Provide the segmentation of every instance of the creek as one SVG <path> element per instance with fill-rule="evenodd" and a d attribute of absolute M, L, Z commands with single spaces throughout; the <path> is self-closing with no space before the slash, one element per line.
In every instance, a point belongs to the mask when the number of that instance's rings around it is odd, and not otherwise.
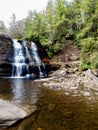
<path fill-rule="evenodd" d="M 60 73 L 58 73 L 56 77 L 54 79 L 50 80 L 52 84 L 53 88 L 49 87 L 47 87 L 47 83 L 49 86 L 49 81 L 46 82 L 45 80 L 42 82 L 38 79 L 47 77 L 47 76 L 44 63 L 41 61 L 36 44 L 32 42 L 15 41 L 10 44 L 11 46 L 7 52 L 6 54 L 7 47 L 3 51 L 1 54 L 1 63 L 5 64 L 1 64 L 0 73 L 0 99 L 2 99 L 19 106 L 22 106 L 23 109 L 28 108 L 29 111 L 32 111 L 34 105 L 37 109 L 31 114 L 27 116 L 23 119 L 19 120 L 12 125 L 8 127 L 4 128 L 0 128 L 0 130 L 98 130 L 98 93 L 96 93 L 96 99 L 92 97 L 94 96 L 89 97 L 90 94 L 86 93 L 86 97 L 82 95 L 81 95 L 79 91 L 81 91 L 78 87 L 78 86 L 73 87 L 73 84 L 77 77 L 72 76 L 75 80 L 71 79 L 69 75 L 67 76 L 63 76 L 67 73 L 63 73 L 64 75 Z M 72 90 L 77 89 L 75 88 L 79 89 L 78 94 L 71 91 L 70 90 Z M 63 92 L 62 88 L 58 89 L 61 85 L 63 81 L 63 87 L 66 88 Z M 70 84 L 71 83 L 70 87 L 68 89 L 68 84 Z M 59 74 L 62 78 L 59 79 Z M 6 43 L 4 44 L 3 42 L 3 45 L 7 45 Z M 54 80 L 55 80 L 54 85 L 53 82 Z M 70 91 L 67 92 L 67 89 Z M 5 51 L 5 55 L 3 55 L 4 53 Z M 58 84 L 55 83 L 56 81 Z M 2 50 L 3 46 L 1 49 Z M 11 51 L 9 50 L 12 49 Z M 3 56 L 3 61 L 2 59 Z M 9 64 L 9 69 L 8 67 Z M 1 106 L 2 107 L 3 103 Z M 1 116 L 3 115 L 2 113 Z"/>
<path fill-rule="evenodd" d="M 82 96 L 73 96 L 73 94 L 71 92 L 69 95 L 65 95 L 64 91 L 60 90 L 55 90 L 43 87 L 42 84 L 43 83 L 32 81 L 33 80 L 21 79 L 2 79 L 1 77 L 0 82 L 0 98 L 6 100 L 8 100 L 17 104 L 27 105 L 31 105 L 31 109 L 34 104 L 37 106 L 37 110 L 31 115 L 28 117 L 24 119 L 19 121 L 10 127 L 6 128 L 1 128 L 0 130 L 98 130 L 98 101 L 93 100 L 89 100 L 89 98 L 86 98 Z"/>

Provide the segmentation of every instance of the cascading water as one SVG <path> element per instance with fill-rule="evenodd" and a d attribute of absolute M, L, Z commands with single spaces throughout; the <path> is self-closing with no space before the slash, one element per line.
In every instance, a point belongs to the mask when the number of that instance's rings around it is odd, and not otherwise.
<path fill-rule="evenodd" d="M 12 70 L 12 77 L 20 78 L 23 77 L 31 77 L 33 78 L 37 76 L 38 77 L 44 77 L 46 76 L 45 67 L 39 56 L 37 47 L 34 42 L 29 42 L 30 44 L 29 49 L 27 46 L 26 41 L 24 41 L 21 43 L 16 40 L 15 39 L 13 43 L 14 51 L 14 60 Z"/>
<path fill-rule="evenodd" d="M 32 54 L 32 55 L 39 69 L 39 76 L 41 77 L 46 76 L 45 73 L 45 67 L 39 56 L 37 47 L 35 43 L 33 42 L 31 42 L 31 48 L 32 52 L 31 50 Z M 43 72 L 44 70 L 44 74 Z"/>
<path fill-rule="evenodd" d="M 22 76 L 24 71 L 27 71 L 28 73 L 28 66 L 25 62 L 25 58 L 23 46 L 18 42 L 16 41 L 14 41 L 14 61 L 12 71 L 12 76 L 18 77 Z"/>

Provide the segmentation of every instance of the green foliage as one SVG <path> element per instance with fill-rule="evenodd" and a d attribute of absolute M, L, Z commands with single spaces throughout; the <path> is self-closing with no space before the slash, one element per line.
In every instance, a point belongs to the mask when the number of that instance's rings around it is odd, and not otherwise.
<path fill-rule="evenodd" d="M 22 23 L 19 21 L 15 21 L 15 19 L 14 14 L 11 20 L 11 24 L 10 31 L 16 38 L 17 35 L 17 37 L 21 36 L 25 39 L 34 41 L 36 43 L 40 43 L 46 50 L 49 57 L 51 57 L 57 52 L 61 50 L 66 43 L 66 40 L 71 40 L 75 41 L 75 45 L 77 45 L 81 47 L 81 55 L 80 57 L 81 61 L 81 65 L 80 67 L 82 70 L 90 68 L 94 68 L 98 67 L 98 62 L 97 58 L 98 54 L 97 55 L 98 45 L 97 39 L 98 31 L 98 0 L 73 0 L 72 2 L 68 2 L 64 0 L 49 0 L 45 10 L 41 11 L 42 12 L 30 11 L 28 14 L 27 18 Z M 12 25 L 14 25 L 14 29 L 13 27 Z M 20 28 L 22 32 L 19 30 Z"/>
<path fill-rule="evenodd" d="M 46 49 L 48 56 L 51 57 L 53 56 L 53 52 L 52 49 L 48 49 L 50 48 Z"/>
<path fill-rule="evenodd" d="M 89 23 L 86 27 L 82 29 L 80 33 L 76 35 L 78 36 L 76 36 L 77 38 L 77 40 L 79 40 L 89 36 L 90 31 L 92 24 L 93 23 Z"/>
<path fill-rule="evenodd" d="M 91 67 L 92 68 L 98 68 L 98 52 L 97 52 L 93 53 L 93 54 L 91 58 L 91 64 L 92 62 Z"/>
<path fill-rule="evenodd" d="M 84 39 L 80 42 L 82 42 L 82 47 L 80 59 L 81 59 L 81 64 L 80 69 L 84 70 L 88 68 L 98 68 L 98 43 L 97 39 L 95 39 L 90 37 L 86 39 Z"/>
<path fill-rule="evenodd" d="M 80 70 L 86 70 L 90 68 L 90 65 L 88 63 L 84 62 L 85 63 L 81 63 L 80 68 Z"/>
<path fill-rule="evenodd" d="M 85 53 L 93 52 L 93 51 L 95 47 L 95 42 L 94 38 L 91 37 L 81 40 L 82 48 L 82 52 Z"/>
<path fill-rule="evenodd" d="M 48 56 L 50 57 L 56 52 L 60 50 L 60 47 L 63 42 L 64 45 L 66 41 L 64 37 L 65 37 L 66 33 L 66 26 L 64 22 L 65 14 L 65 9 L 64 0 L 59 0 L 54 3 L 52 0 L 50 0 L 48 3 L 47 7 L 46 8 L 45 12 L 39 12 L 41 13 L 34 12 L 29 14 L 27 20 L 26 25 L 24 38 L 27 39 L 32 40 L 36 42 L 40 42 L 40 44 L 42 44 L 46 49 Z M 54 5 L 55 3 L 55 7 Z"/>

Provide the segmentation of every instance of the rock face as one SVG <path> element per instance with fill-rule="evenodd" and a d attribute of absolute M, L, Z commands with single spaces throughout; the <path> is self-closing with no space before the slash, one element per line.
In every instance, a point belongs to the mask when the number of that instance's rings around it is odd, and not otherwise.
<path fill-rule="evenodd" d="M 13 50 L 12 46 L 13 42 L 9 36 L 2 34 L 0 34 L 0 64 L 2 62 L 3 63 L 7 62 L 6 63 L 12 62 L 13 58 L 12 60 Z"/>
<path fill-rule="evenodd" d="M 58 68 L 60 66 L 53 66 L 49 65 L 49 60 L 45 59 L 47 56 L 45 51 L 40 44 L 36 45 L 35 43 L 31 41 L 13 40 L 7 35 L 3 34 L 0 34 L 0 76 L 10 77 L 13 76 L 19 77 L 20 76 L 29 76 L 31 78 L 37 78 L 46 76 L 47 75 L 45 74 L 50 72 L 50 70 L 54 70 Z M 31 74 L 33 73 L 34 75 Z M 17 64 L 18 63 L 20 64 Z"/>
<path fill-rule="evenodd" d="M 13 60 L 13 49 L 12 45 L 13 43 L 12 39 L 8 36 L 4 34 L 0 34 L 0 76 L 3 75 L 10 75 L 12 66 L 11 63 Z"/>
<path fill-rule="evenodd" d="M 24 110 L 17 106 L 8 102 L 1 99 L 0 100 L 0 127 L 6 126 L 10 126 L 11 125 L 17 121 L 26 117 L 27 115 L 27 114 Z"/>
<path fill-rule="evenodd" d="M 11 126 L 12 125 L 18 121 L 27 117 L 37 110 L 37 109 L 36 105 L 29 106 L 29 105 L 26 106 L 14 104 L 8 101 L 7 101 L 0 99 L 0 128 L 5 127 Z"/>

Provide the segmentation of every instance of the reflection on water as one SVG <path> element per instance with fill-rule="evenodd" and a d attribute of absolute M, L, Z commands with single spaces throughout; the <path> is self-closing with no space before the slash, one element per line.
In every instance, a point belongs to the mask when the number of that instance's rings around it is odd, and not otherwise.
<path fill-rule="evenodd" d="M 36 102 L 37 98 L 37 96 L 40 92 L 40 90 L 39 85 L 34 83 L 33 81 L 24 79 L 8 79 L 10 80 L 6 79 L 0 79 L 0 98 L 6 99 L 12 101 L 16 103 L 28 103 L 32 104 L 30 103 L 34 104 Z"/>
<path fill-rule="evenodd" d="M 20 98 L 21 100 L 20 99 L 20 103 L 22 99 L 25 92 L 23 80 L 14 80 L 13 85 L 13 91 L 12 89 L 13 93 L 13 99 L 19 100 Z"/>
<path fill-rule="evenodd" d="M 84 98 L 85 97 L 79 96 L 74 97 L 72 94 L 66 95 L 61 91 L 56 91 L 42 87 L 41 86 L 40 82 L 38 83 L 34 83 L 33 81 L 23 80 L 18 80 L 20 79 L 14 80 L 4 80 L 5 79 L 1 80 L 0 89 L 0 94 L 4 95 L 8 94 L 9 96 L 6 97 L 6 99 L 9 98 L 9 99 L 15 101 L 13 102 L 19 103 L 26 102 L 26 103 L 30 102 L 32 103 L 36 103 L 37 106 L 38 110 L 34 112 L 31 116 L 22 121 L 21 121 L 10 127 L 3 130 L 98 130 L 98 100 L 97 102 L 93 102 Z M 4 82 L 5 85 L 5 81 L 6 81 L 6 86 L 3 88 L 2 86 Z M 6 91 L 5 89 L 7 89 L 7 93 Z M 34 99 L 36 99 L 36 102 L 35 101 Z"/>

